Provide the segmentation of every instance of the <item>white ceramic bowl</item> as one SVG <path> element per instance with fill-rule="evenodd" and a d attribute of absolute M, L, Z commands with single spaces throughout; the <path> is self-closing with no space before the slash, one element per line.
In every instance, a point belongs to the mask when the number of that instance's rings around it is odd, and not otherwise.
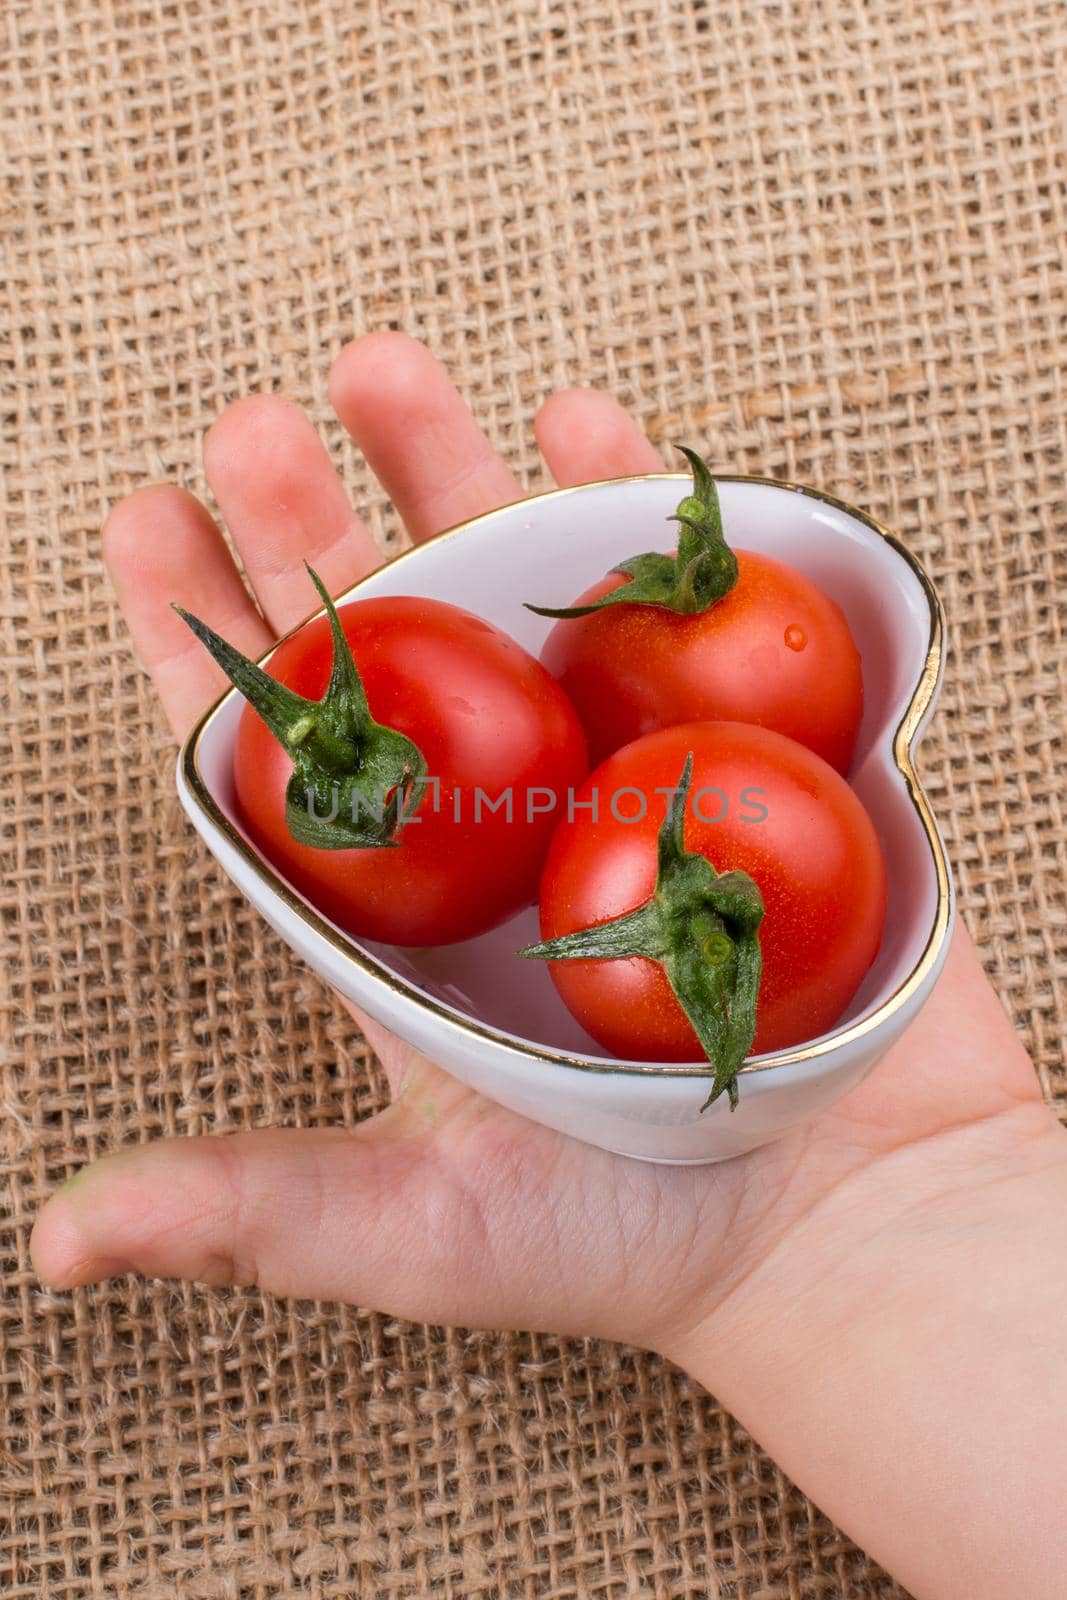
<path fill-rule="evenodd" d="M 887 860 L 890 886 L 886 930 L 879 956 L 846 1014 L 831 1032 L 786 1051 L 750 1059 L 742 1070 L 739 1108 L 731 1114 L 725 1096 L 701 1114 L 708 1073 L 697 1064 L 651 1064 L 608 1058 L 565 1010 L 544 965 L 521 960 L 513 953 L 538 936 L 535 908 L 482 938 L 440 949 L 405 950 L 352 940 L 294 891 L 245 835 L 234 806 L 231 753 L 243 702 L 232 689 L 200 720 L 183 747 L 178 764 L 178 792 L 194 824 L 226 872 L 294 950 L 351 1001 L 472 1086 L 516 1111 L 583 1140 L 631 1156 L 667 1162 L 710 1162 L 742 1154 L 808 1119 L 852 1088 L 910 1023 L 930 993 L 947 951 L 954 913 L 950 878 L 935 821 L 911 763 L 914 749 L 937 694 L 942 668 L 943 619 L 935 593 L 916 560 L 867 515 L 819 493 L 768 479 L 717 477 L 729 542 L 781 558 L 810 574 L 844 609 L 863 657 L 865 710 L 851 781 L 873 817 Z M 677 527 L 666 519 L 685 490 L 685 474 L 656 474 L 550 492 L 475 518 L 394 559 L 338 598 L 417 594 L 456 603 L 503 627 L 536 655 L 552 623 L 522 608 L 522 600 L 564 604 L 622 559 L 644 549 L 672 549 Z"/>

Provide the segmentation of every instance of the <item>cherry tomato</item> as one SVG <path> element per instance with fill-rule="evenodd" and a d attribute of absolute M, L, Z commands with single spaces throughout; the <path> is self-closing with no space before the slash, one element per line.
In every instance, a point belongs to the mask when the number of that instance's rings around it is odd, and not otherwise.
<path fill-rule="evenodd" d="M 684 851 L 710 860 L 718 873 L 747 872 L 762 895 L 764 914 L 757 934 L 762 953 L 753 1054 L 784 1049 L 823 1034 L 839 1020 L 878 952 L 886 910 L 886 871 L 875 829 L 858 797 L 821 756 L 777 732 L 735 721 L 690 723 L 650 734 L 613 753 L 585 782 L 553 838 L 541 880 L 541 934 L 545 942 L 620 918 L 648 902 L 657 888 L 658 834 L 689 754 L 694 758 L 684 821 Z M 638 955 L 612 959 L 551 960 L 549 970 L 568 1009 L 607 1051 L 625 1060 L 697 1061 L 706 1055 L 659 961 Z"/>
<path fill-rule="evenodd" d="M 736 549 L 738 576 L 733 588 L 704 611 L 686 615 L 660 605 L 618 604 L 555 624 L 540 658 L 566 690 L 586 729 L 594 762 L 648 732 L 683 721 L 729 719 L 768 727 L 812 748 L 842 774 L 849 768 L 862 715 L 863 695 L 860 657 L 842 610 L 805 574 L 769 556 Z M 630 581 L 613 572 L 580 596 L 574 607 L 586 606 Z"/>
<path fill-rule="evenodd" d="M 286 818 L 287 787 L 294 769 L 290 753 L 251 706 L 245 707 L 235 741 L 235 786 L 241 815 L 253 840 L 298 890 L 341 928 L 363 937 L 404 946 L 434 945 L 466 939 L 489 929 L 535 899 L 540 868 L 566 791 L 588 772 L 585 738 L 566 696 L 545 668 L 503 631 L 455 606 L 427 598 L 387 597 L 350 602 L 339 613 L 374 721 L 414 742 L 424 762 L 425 780 L 411 796 L 412 811 L 396 832 L 395 848 L 318 848 L 294 838 Z M 323 615 L 282 643 L 269 661 L 268 674 L 311 702 L 326 692 L 334 656 L 329 618 Z M 308 732 L 303 726 L 289 732 L 294 743 Z"/>

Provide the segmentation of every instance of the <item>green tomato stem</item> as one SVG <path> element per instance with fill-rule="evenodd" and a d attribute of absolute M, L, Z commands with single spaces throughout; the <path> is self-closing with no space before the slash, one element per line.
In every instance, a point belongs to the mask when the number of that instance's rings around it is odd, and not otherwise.
<path fill-rule="evenodd" d="M 725 1092 L 732 1111 L 738 1104 L 737 1076 L 754 1039 L 762 963 L 758 931 L 765 910 L 757 883 L 743 870 L 719 874 L 705 856 L 684 850 L 684 818 L 692 779 L 693 755 L 689 754 L 659 834 L 656 887 L 648 902 L 619 918 L 527 947 L 519 955 L 546 960 L 646 958 L 659 964 L 715 1071 L 703 1111 Z"/>
<path fill-rule="evenodd" d="M 541 616 L 571 620 L 612 606 L 642 604 L 658 606 L 685 615 L 701 614 L 717 603 L 737 584 L 738 559 L 725 541 L 717 489 L 707 463 L 689 447 L 679 444 L 693 471 L 693 487 L 669 518 L 682 526 L 675 555 L 651 552 L 632 557 L 612 569 L 630 580 L 588 605 L 557 609 L 528 604 L 526 608 Z"/>
<path fill-rule="evenodd" d="M 286 824 L 294 840 L 321 849 L 380 848 L 394 846 L 418 782 L 426 776 L 426 762 L 412 739 L 373 720 L 363 685 L 334 603 L 316 573 L 306 567 L 326 609 L 334 647 L 330 681 L 321 701 L 306 700 L 270 676 L 181 606 L 174 607 L 289 754 L 294 766 L 286 791 Z"/>

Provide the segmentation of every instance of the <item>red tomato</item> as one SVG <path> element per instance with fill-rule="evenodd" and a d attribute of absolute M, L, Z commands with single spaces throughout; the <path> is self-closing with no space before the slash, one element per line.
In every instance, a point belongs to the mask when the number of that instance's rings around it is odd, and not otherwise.
<path fill-rule="evenodd" d="M 250 705 L 241 718 L 236 742 L 235 783 L 240 810 L 251 837 L 302 894 L 343 929 L 362 937 L 403 945 L 432 945 L 462 940 L 486 931 L 534 899 L 541 865 L 558 815 L 548 806 L 548 794 L 562 799 L 589 771 L 584 735 L 564 692 L 543 667 L 504 632 L 455 606 L 425 598 L 392 597 L 352 602 L 339 612 L 375 720 L 415 741 L 430 774 L 419 804 L 399 831 L 397 848 L 321 849 L 294 840 L 285 821 L 285 789 L 293 769 L 290 756 Z M 324 615 L 278 646 L 267 671 L 301 696 L 317 701 L 327 689 L 333 655 L 329 622 Z M 488 807 L 509 792 L 512 812 Z"/>
<path fill-rule="evenodd" d="M 556 624 L 546 642 L 541 659 L 566 690 L 585 727 L 593 761 L 658 728 L 693 720 L 735 720 L 772 728 L 811 748 L 843 774 L 849 767 L 862 715 L 863 697 L 860 657 L 842 610 L 809 578 L 786 564 L 755 552 L 737 549 L 738 579 L 732 590 L 703 612 L 685 615 L 662 606 L 619 604 Z M 609 574 L 572 603 L 584 606 L 630 581 L 620 574 Z"/>
<path fill-rule="evenodd" d="M 759 931 L 762 965 L 753 1053 L 779 1050 L 811 1039 L 835 1025 L 876 957 L 882 935 L 887 893 L 885 868 L 875 829 L 857 796 L 830 766 L 810 750 L 777 733 L 739 722 L 690 723 L 651 734 L 619 750 L 590 775 L 554 836 L 541 881 L 541 930 L 544 941 L 620 917 L 648 901 L 657 881 L 657 836 L 666 812 L 666 791 L 676 790 L 688 753 L 695 757 L 684 831 L 685 850 L 705 856 L 720 874 L 738 868 L 755 879 L 766 909 Z M 627 1060 L 699 1061 L 705 1055 L 658 962 L 640 956 L 609 959 L 553 960 L 549 968 L 564 1002 L 589 1033 L 609 1052 Z M 598 817 L 587 807 L 598 796 Z"/>

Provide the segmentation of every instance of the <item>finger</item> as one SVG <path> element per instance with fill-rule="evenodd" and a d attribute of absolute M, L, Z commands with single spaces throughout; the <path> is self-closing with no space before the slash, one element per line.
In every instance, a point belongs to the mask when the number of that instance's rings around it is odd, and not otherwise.
<path fill-rule="evenodd" d="M 523 497 L 522 486 L 493 449 L 442 366 L 422 343 L 399 332 L 377 332 L 353 341 L 338 355 L 329 377 L 330 402 L 400 514 L 413 541 L 418 542 L 447 527 Z"/>
<path fill-rule="evenodd" d="M 317 570 L 330 594 L 337 594 L 379 564 L 380 556 L 371 534 L 353 509 L 316 429 L 300 408 L 278 395 L 251 396 L 230 406 L 213 425 L 204 440 L 204 469 L 265 617 L 278 633 L 286 632 L 317 607 L 317 598 L 304 569 L 305 560 Z"/>
<path fill-rule="evenodd" d="M 432 1064 L 413 1047 L 381 1025 L 343 996 L 339 996 L 344 1007 L 353 1018 L 381 1064 L 391 1095 L 394 1101 L 412 1079 L 427 1072 L 441 1070 Z"/>
<path fill-rule="evenodd" d="M 85 1169 L 51 1199 L 36 1222 L 30 1245 L 35 1268 L 46 1282 L 61 1290 L 129 1271 L 217 1284 L 256 1285 L 279 1295 L 347 1301 L 419 1321 L 542 1325 L 560 1310 L 552 1304 L 551 1261 L 541 1268 L 530 1259 L 553 1170 L 558 1163 L 561 1138 L 480 1100 L 439 1072 L 433 1094 L 409 1095 L 376 1118 L 349 1130 L 269 1130 L 221 1138 L 182 1139 L 135 1147 Z"/>
<path fill-rule="evenodd" d="M 665 471 L 663 460 L 630 414 L 610 395 L 591 389 L 573 388 L 556 393 L 543 404 L 535 421 L 535 433 L 540 449 L 555 480 L 561 487 L 612 477 Z"/>
<path fill-rule="evenodd" d="M 117 504 L 106 519 L 102 535 L 104 556 L 138 654 L 151 676 L 176 736 L 181 739 L 201 712 L 226 687 L 226 679 L 172 607 L 174 602 L 185 606 L 255 659 L 270 646 L 271 636 L 241 580 L 219 528 L 201 503 L 183 489 L 164 485 L 141 488 Z"/>

